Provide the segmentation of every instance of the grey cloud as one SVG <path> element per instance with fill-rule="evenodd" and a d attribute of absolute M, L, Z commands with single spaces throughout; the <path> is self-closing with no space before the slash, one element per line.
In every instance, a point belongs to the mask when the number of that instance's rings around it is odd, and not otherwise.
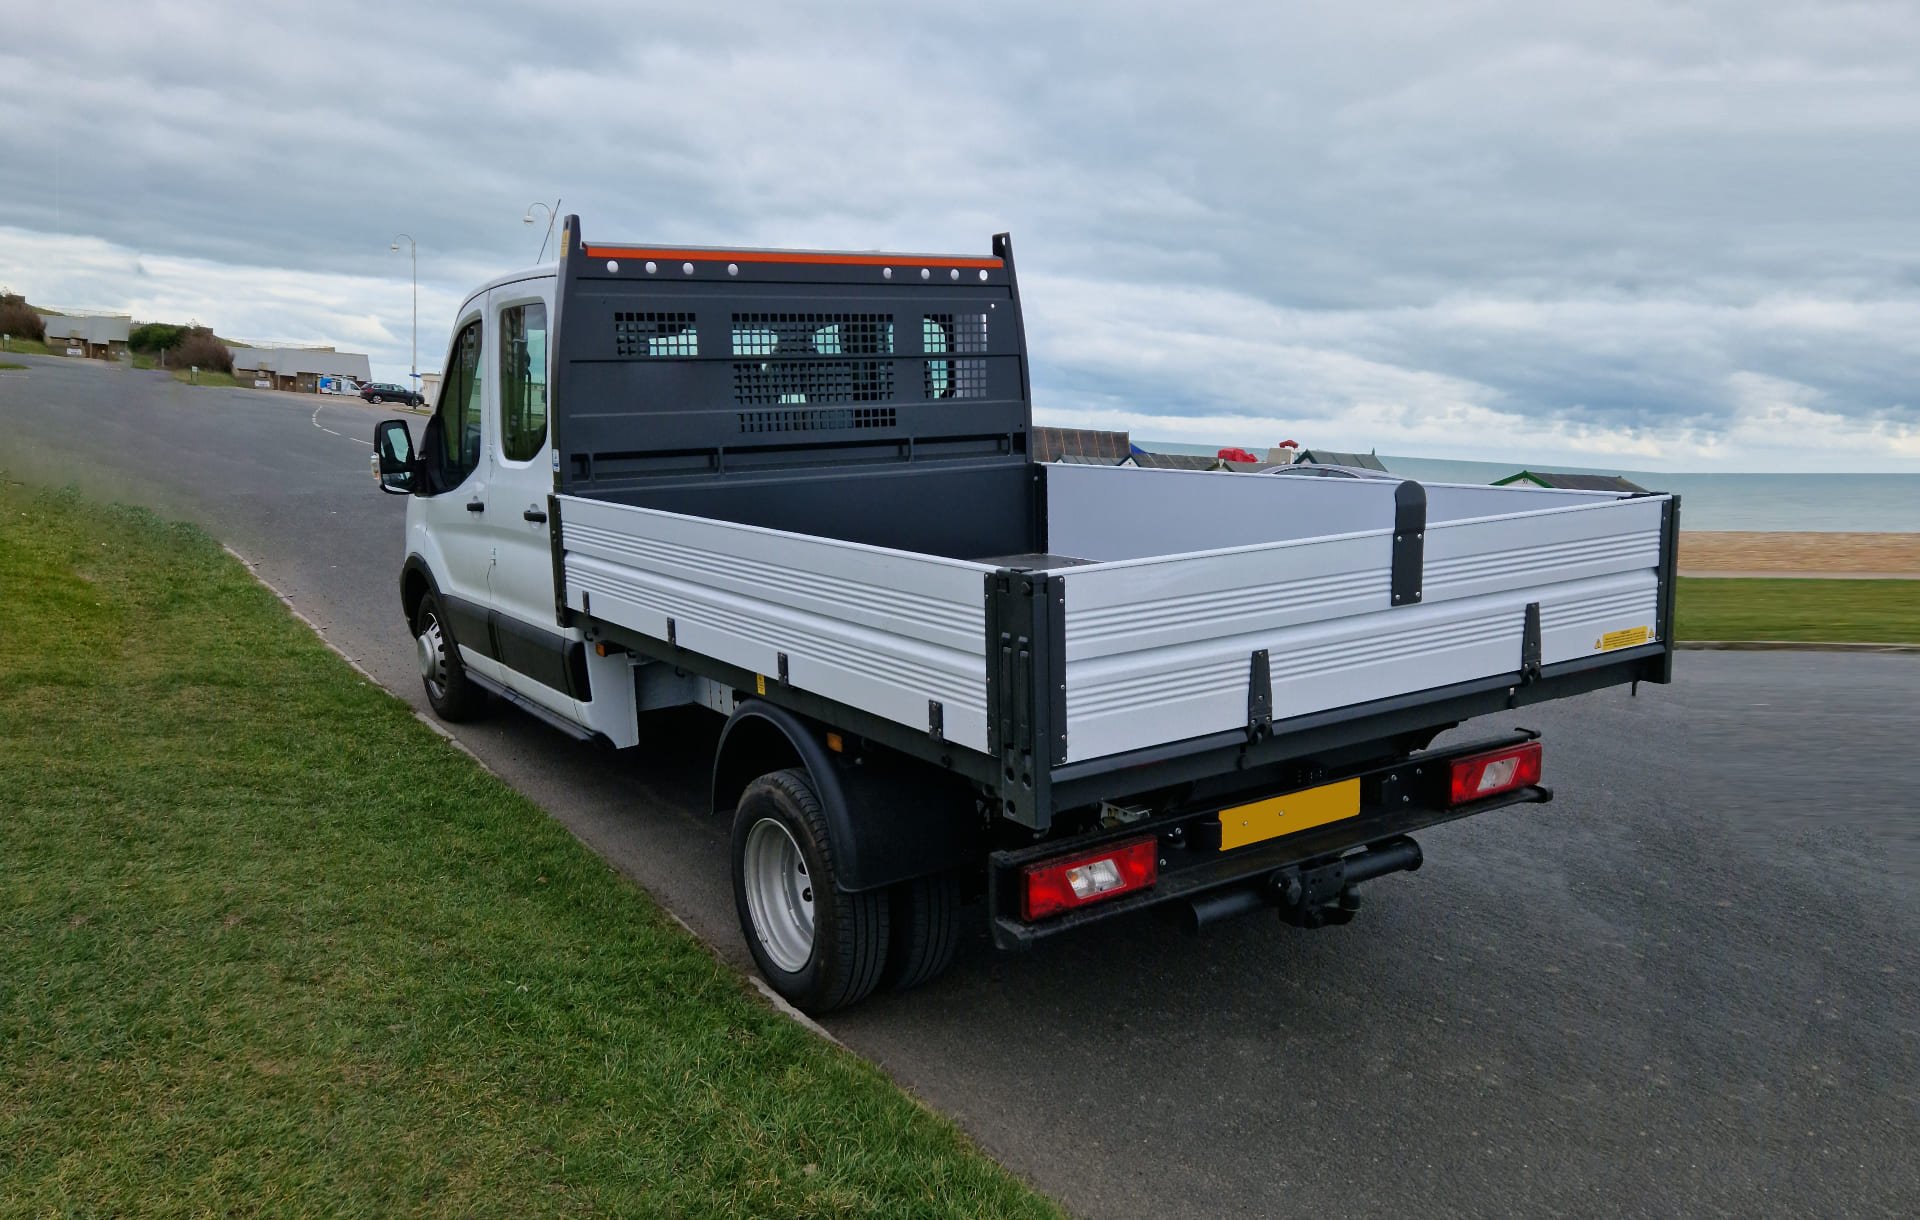
<path fill-rule="evenodd" d="M 423 274 L 441 296 L 532 256 L 539 234 L 517 222 L 529 200 L 563 195 L 594 232 L 618 238 L 896 248 L 973 248 L 1008 227 L 1031 283 L 1038 385 L 1066 402 L 1244 416 L 1434 394 L 1581 429 L 1714 434 L 1751 408 L 1751 376 L 1800 387 L 1839 417 L 1918 430 L 1909 325 L 1920 296 L 1920 156 L 1919 13 L 1906 4 L 1708 3 L 1329 5 L 979 5 L 927 14 L 896 4 L 687 6 L 586 3 L 551 11 L 489 1 L 446 7 L 356 3 L 292 9 L 201 0 L 168 6 L 158 19 L 73 23 L 28 14 L 0 50 L 0 227 L 100 236 L 128 250 L 313 274 L 393 278 L 392 232 L 419 237 Z"/>

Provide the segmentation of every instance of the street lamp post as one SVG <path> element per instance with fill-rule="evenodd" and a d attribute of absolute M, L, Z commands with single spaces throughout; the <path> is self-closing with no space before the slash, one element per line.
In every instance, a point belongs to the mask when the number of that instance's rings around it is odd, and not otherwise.
<path fill-rule="evenodd" d="M 541 261 L 544 257 L 545 246 L 550 239 L 553 226 L 557 217 L 557 209 L 564 200 L 557 198 L 554 205 L 549 206 L 542 201 L 536 201 L 529 205 L 523 217 L 523 223 L 531 225 L 534 221 L 533 208 L 542 208 L 548 212 L 548 224 L 536 262 Z"/>
<path fill-rule="evenodd" d="M 412 279 L 412 351 L 410 376 L 413 382 L 411 389 L 417 390 L 419 386 L 419 376 L 417 368 L 417 246 L 414 239 L 408 234 L 402 233 L 396 235 L 390 246 L 390 251 L 397 252 L 399 248 L 398 241 L 403 238 L 409 242 Z"/>

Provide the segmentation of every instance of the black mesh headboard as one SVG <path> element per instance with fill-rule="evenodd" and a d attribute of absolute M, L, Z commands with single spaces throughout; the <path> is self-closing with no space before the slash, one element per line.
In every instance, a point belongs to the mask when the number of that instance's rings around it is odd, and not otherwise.
<path fill-rule="evenodd" d="M 1028 500 L 1027 443 L 1030 416 L 1023 330 L 1009 239 L 1001 234 L 986 257 L 756 251 L 598 245 L 582 241 L 577 216 L 564 219 L 554 352 L 550 356 L 557 489 L 566 492 L 803 530 L 812 493 L 844 502 L 827 516 L 855 521 L 860 503 L 912 503 L 916 484 L 936 500 L 983 495 Z M 962 530 L 954 545 L 969 550 L 974 539 L 1013 552 L 1030 545 L 1031 507 L 1009 519 Z M 866 541 L 902 533 L 875 521 Z M 1007 515 L 978 503 L 987 518 Z"/>

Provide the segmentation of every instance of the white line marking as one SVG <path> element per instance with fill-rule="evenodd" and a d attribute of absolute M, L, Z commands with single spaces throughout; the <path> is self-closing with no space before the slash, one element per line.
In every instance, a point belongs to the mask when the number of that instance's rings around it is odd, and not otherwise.
<path fill-rule="evenodd" d="M 319 423 L 318 418 L 320 411 L 325 404 L 321 404 L 321 406 L 317 406 L 311 418 L 312 425 L 326 433 L 372 447 L 372 442 L 356 437 L 346 435 L 325 427 Z"/>

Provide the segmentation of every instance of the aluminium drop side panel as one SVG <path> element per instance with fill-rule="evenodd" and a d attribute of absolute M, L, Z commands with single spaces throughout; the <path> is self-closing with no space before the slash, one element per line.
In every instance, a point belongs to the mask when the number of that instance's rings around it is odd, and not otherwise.
<path fill-rule="evenodd" d="M 1659 613 L 1661 549 L 1668 496 L 1639 496 L 1511 515 L 1429 523 L 1425 541 L 1424 600 L 1435 603 L 1522 592 L 1541 605 L 1542 664 L 1550 664 L 1598 653 L 1608 634 L 1646 628 L 1645 642 L 1658 642 L 1662 635 Z"/>
<path fill-rule="evenodd" d="M 1391 531 L 1387 529 L 1157 559 L 1066 568 L 1055 573 L 1065 586 L 1067 757 L 1075 762 L 1247 726 L 1254 652 L 1267 653 L 1273 721 L 1520 671 L 1528 604 L 1539 603 L 1545 664 L 1598 653 L 1607 634 L 1654 626 L 1658 594 L 1660 497 L 1648 497 L 1445 523 L 1427 529 L 1423 602 L 1397 607 L 1390 603 Z"/>
<path fill-rule="evenodd" d="M 787 684 L 924 732 L 929 728 L 930 700 L 942 704 L 942 735 L 957 745 L 983 752 L 987 749 L 984 566 L 571 496 L 560 496 L 566 604 L 570 609 L 680 647 L 778 680 L 780 655 L 787 655 Z"/>

